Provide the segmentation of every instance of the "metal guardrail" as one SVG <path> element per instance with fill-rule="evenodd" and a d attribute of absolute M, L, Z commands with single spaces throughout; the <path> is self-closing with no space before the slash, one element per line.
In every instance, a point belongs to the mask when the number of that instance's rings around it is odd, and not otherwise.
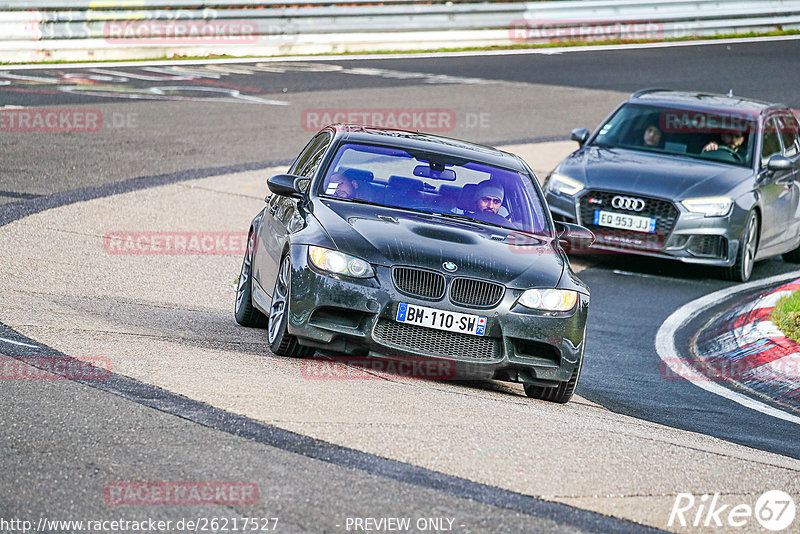
<path fill-rule="evenodd" d="M 304 0 L 300 2 L 296 0 L 98 0 L 41 0 L 33 3 L 29 0 L 5 0 L 0 2 L 0 9 L 9 9 L 28 10 L 33 8 L 42 9 L 95 9 L 99 8 L 120 9 L 140 8 L 149 9 L 156 7 L 169 8 L 200 7 L 219 8 L 245 6 L 266 7 L 264 8 L 304 5 L 345 6 L 357 4 L 382 6 L 402 4 L 434 5 L 438 3 L 427 0 L 330 0 Z M 447 2 L 437 2 L 442 5 L 459 3 L 476 4 L 475 0 L 451 0 Z M 506 3 L 525 3 L 529 0 L 506 0 Z"/>
<path fill-rule="evenodd" d="M 392 50 L 556 42 L 574 40 L 653 39 L 800 28 L 800 0 L 586 0 L 477 2 L 473 0 L 457 0 L 431 3 L 418 0 L 390 0 L 378 3 L 373 0 L 303 0 L 300 8 L 296 0 L 42 0 L 36 1 L 0 0 L 0 61 L 13 62 L 55 60 L 125 59 L 185 55 L 263 55 Z"/>

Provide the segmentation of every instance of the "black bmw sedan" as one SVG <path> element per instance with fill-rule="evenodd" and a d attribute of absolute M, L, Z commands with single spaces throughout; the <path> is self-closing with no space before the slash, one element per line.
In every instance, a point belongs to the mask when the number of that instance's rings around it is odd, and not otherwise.
<path fill-rule="evenodd" d="M 252 222 L 236 295 L 235 318 L 243 326 L 266 327 L 270 348 L 277 355 L 305 357 L 318 350 L 331 354 L 405 361 L 421 358 L 452 363 L 458 378 L 496 379 L 523 383 L 527 396 L 567 403 L 575 389 L 582 367 L 589 289 L 572 271 L 559 241 L 592 241 L 592 233 L 575 225 L 553 222 L 534 174 L 520 157 L 487 147 L 425 134 L 336 124 L 321 131 L 308 143 L 285 174 L 269 178 L 266 205 Z"/>
<path fill-rule="evenodd" d="M 737 97 L 654 89 L 637 92 L 611 114 L 591 135 L 587 129 L 573 130 L 572 137 L 581 147 L 564 160 L 545 181 L 546 197 L 555 219 L 584 225 L 597 235 L 597 249 L 652 256 L 711 266 L 730 280 L 745 281 L 750 278 L 755 261 L 780 254 L 788 261 L 800 262 L 800 127 L 792 111 L 785 106 Z"/>

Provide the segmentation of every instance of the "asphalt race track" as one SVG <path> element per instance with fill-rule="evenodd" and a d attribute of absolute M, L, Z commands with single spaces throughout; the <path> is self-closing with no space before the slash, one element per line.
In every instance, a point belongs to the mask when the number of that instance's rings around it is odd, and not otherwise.
<path fill-rule="evenodd" d="M 668 525 L 677 494 L 720 495 L 723 503 L 753 505 L 766 490 L 783 490 L 800 502 L 800 428 L 665 375 L 653 341 L 664 320 L 681 305 L 729 285 L 705 269 L 614 255 L 598 255 L 575 260 L 592 292 L 585 365 L 575 400 L 563 407 L 528 400 L 517 385 L 418 381 L 389 376 L 324 381 L 309 378 L 307 364 L 270 355 L 263 332 L 236 326 L 232 314 L 239 253 L 196 256 L 122 255 L 108 251 L 108 234 L 116 231 L 243 232 L 264 201 L 264 180 L 297 154 L 327 112 L 437 110 L 428 130 L 487 144 L 519 147 L 527 153 L 563 152 L 570 129 L 596 126 L 630 91 L 652 86 L 737 94 L 800 107 L 799 40 L 628 50 L 426 58 L 296 60 L 223 64 L 58 67 L 0 70 L 0 249 L 4 250 L 0 281 L 0 357 L 106 357 L 113 373 L 102 380 L 0 380 L 0 519 L 128 520 L 230 517 L 279 518 L 275 532 L 361 532 L 353 518 L 410 518 L 434 532 L 530 532 L 763 531 L 754 519 L 743 528 Z M 257 502 L 195 505 L 118 505 L 108 502 L 107 485 L 133 481 L 243 481 L 258 486 Z M 59 121 L 31 132 L 12 124 L 34 107 L 55 113 Z M 798 269 L 775 258 L 755 264 L 754 280 Z M 541 178 L 553 166 L 548 160 L 528 159 Z M 675 340 L 678 347 L 689 346 L 688 330 Z"/>

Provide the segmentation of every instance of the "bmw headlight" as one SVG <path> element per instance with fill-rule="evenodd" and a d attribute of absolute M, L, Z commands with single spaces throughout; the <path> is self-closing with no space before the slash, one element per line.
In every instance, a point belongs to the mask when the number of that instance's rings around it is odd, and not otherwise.
<path fill-rule="evenodd" d="M 373 269 L 369 263 L 361 259 L 338 251 L 316 246 L 310 246 L 308 254 L 309 258 L 313 265 L 320 269 L 331 273 L 344 275 L 359 278 L 368 278 L 374 276 Z"/>
<path fill-rule="evenodd" d="M 724 216 L 729 213 L 732 205 L 732 199 L 727 197 L 706 197 L 702 198 L 685 199 L 681 203 L 688 211 L 695 213 L 701 213 L 706 217 Z"/>
<path fill-rule="evenodd" d="M 550 176 L 546 186 L 547 191 L 551 191 L 557 193 L 572 196 L 584 189 L 584 185 L 578 181 L 563 175 L 556 173 L 552 173 Z"/>
<path fill-rule="evenodd" d="M 578 297 L 577 291 L 557 289 L 527 289 L 518 300 L 519 304 L 532 309 L 548 311 L 561 312 L 568 311 L 572 309 L 577 301 Z"/>

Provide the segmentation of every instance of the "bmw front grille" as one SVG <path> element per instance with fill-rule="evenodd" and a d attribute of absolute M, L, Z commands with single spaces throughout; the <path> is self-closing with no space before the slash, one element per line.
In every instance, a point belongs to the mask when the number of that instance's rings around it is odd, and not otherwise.
<path fill-rule="evenodd" d="M 444 297 L 447 280 L 443 274 L 428 270 L 411 267 L 395 267 L 392 271 L 392 279 L 395 286 L 401 293 L 423 299 L 430 300 L 439 300 Z M 450 282 L 449 297 L 450 301 L 457 305 L 469 307 L 494 307 L 501 301 L 505 291 L 505 286 L 491 281 L 462 277 L 456 277 Z"/>

